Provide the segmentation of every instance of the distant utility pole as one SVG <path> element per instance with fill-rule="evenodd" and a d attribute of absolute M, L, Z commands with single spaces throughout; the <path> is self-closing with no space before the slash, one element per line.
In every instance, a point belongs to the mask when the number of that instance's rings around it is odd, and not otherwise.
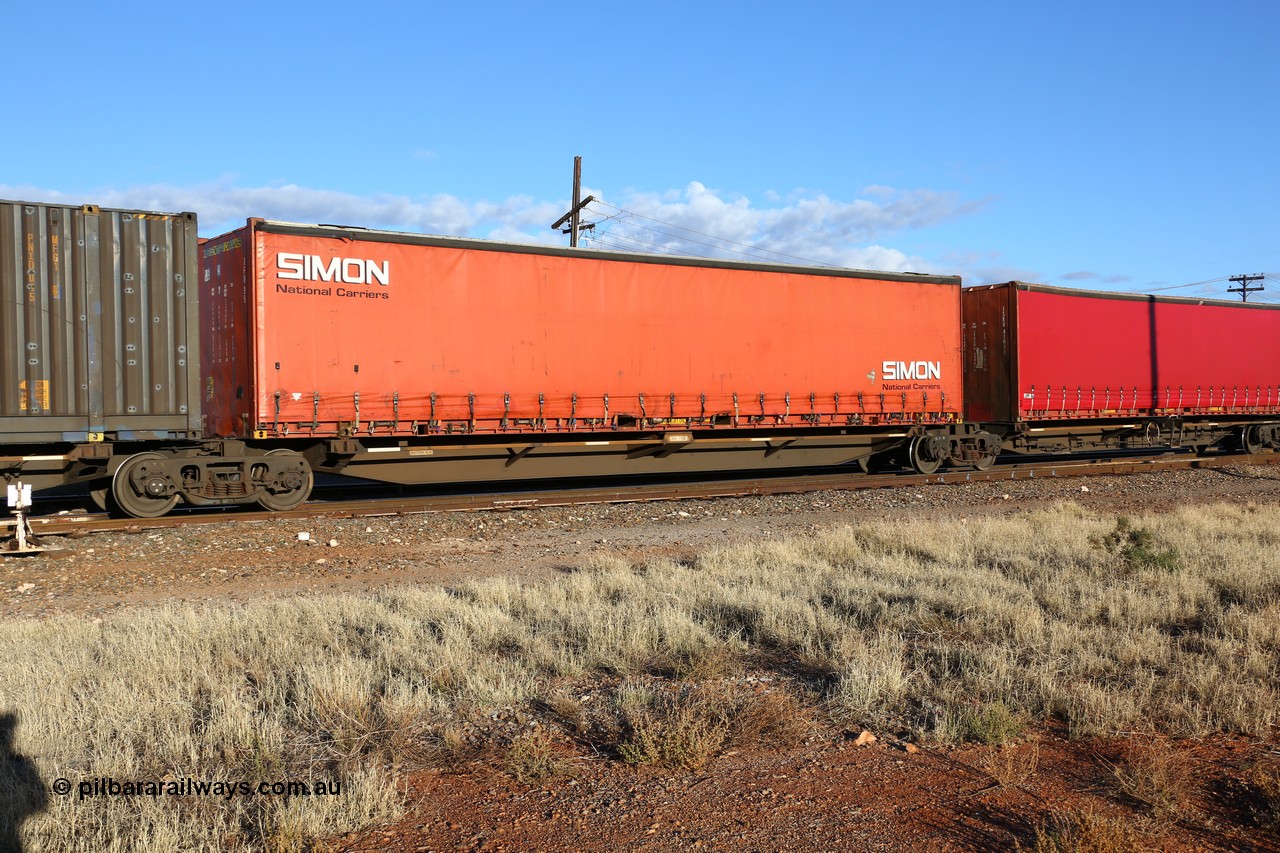
<path fill-rule="evenodd" d="M 574 163 L 572 197 L 572 207 L 567 213 L 550 226 L 570 235 L 570 248 L 577 248 L 580 231 L 594 229 L 596 223 L 580 223 L 580 213 L 583 208 L 596 199 L 590 195 L 581 200 L 581 156 L 575 156 Z M 567 220 L 569 224 L 567 228 L 563 227 Z"/>
<path fill-rule="evenodd" d="M 1233 282 L 1239 282 L 1241 286 L 1238 288 L 1229 288 L 1228 292 L 1233 293 L 1239 293 L 1242 298 L 1242 302 L 1247 302 L 1248 294 L 1255 291 L 1260 291 L 1265 289 L 1264 285 L 1250 286 L 1250 282 L 1259 281 L 1265 278 L 1264 274 L 1248 275 L 1243 275 L 1232 276 L 1229 280 Z"/>

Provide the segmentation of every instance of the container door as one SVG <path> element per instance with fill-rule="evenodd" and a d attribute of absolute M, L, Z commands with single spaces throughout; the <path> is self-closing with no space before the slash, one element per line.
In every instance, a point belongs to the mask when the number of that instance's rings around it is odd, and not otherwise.
<path fill-rule="evenodd" d="M 194 311 L 199 299 L 195 279 L 195 223 L 193 215 L 167 215 L 105 210 L 83 215 L 80 238 L 84 248 L 86 321 L 84 347 L 87 354 L 87 418 L 90 432 L 106 432 L 122 440 L 171 437 L 198 428 L 198 361 L 190 335 L 195 333 Z"/>
<path fill-rule="evenodd" d="M 964 373 L 967 419 L 976 422 L 1012 422 L 1018 407 L 1013 397 L 1016 386 L 1014 382 L 1015 362 L 1012 349 L 1016 287 L 1012 284 L 964 289 L 962 297 L 962 310 Z"/>
<path fill-rule="evenodd" d="M 0 322 L 0 438 L 6 441 L 61 441 L 66 434 L 82 435 L 88 430 L 89 418 L 85 372 L 84 289 L 77 281 L 74 209 L 32 204 L 5 203 L 0 206 Z"/>

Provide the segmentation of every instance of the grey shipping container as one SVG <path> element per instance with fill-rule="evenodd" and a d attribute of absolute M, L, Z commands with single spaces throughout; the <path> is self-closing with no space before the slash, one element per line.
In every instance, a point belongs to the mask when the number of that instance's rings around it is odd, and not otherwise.
<path fill-rule="evenodd" d="M 27 444 L 119 442 L 195 438 L 201 433 L 198 350 L 198 246 L 196 216 L 191 213 L 160 213 L 0 201 L 0 443 L 5 457 Z"/>

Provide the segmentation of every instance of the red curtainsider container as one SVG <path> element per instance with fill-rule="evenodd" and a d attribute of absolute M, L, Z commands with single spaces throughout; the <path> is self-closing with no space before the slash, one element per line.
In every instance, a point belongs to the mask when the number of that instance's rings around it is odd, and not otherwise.
<path fill-rule="evenodd" d="M 1075 290 L 1011 282 L 964 289 L 963 308 L 967 418 L 984 422 L 1015 422 L 1144 417 L 1231 416 L 1262 416 L 1280 413 L 1280 306 Z"/>
<path fill-rule="evenodd" d="M 251 438 L 481 433 L 902 425 L 955 422 L 962 413 L 958 278 L 746 263 L 592 251 L 251 220 L 245 228 L 202 243 L 203 370 L 206 409 L 213 434 Z"/>

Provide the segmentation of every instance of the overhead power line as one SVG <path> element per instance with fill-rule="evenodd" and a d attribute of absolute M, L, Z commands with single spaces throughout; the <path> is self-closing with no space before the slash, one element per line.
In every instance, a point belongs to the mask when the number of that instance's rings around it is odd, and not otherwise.
<path fill-rule="evenodd" d="M 598 233 L 591 239 L 596 242 L 618 248 L 625 251 L 642 251 L 647 253 L 664 254 L 666 249 L 659 245 L 606 231 L 602 233 Z"/>
<path fill-rule="evenodd" d="M 1157 288 L 1153 288 L 1151 292 L 1158 292 L 1177 289 L 1194 287 L 1223 282 L 1228 280 L 1227 275 L 1213 279 L 1186 284 Z"/>

